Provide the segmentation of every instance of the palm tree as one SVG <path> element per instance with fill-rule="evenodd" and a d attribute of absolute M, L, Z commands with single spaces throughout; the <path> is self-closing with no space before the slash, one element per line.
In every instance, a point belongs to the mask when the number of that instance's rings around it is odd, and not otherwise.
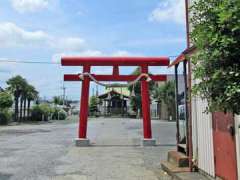
<path fill-rule="evenodd" d="M 38 91 L 36 91 L 35 87 L 31 85 L 28 85 L 28 89 L 26 98 L 27 102 L 27 116 L 29 119 L 30 115 L 30 111 L 31 101 L 35 100 L 36 98 L 37 100 L 38 95 Z"/>
<path fill-rule="evenodd" d="M 19 121 L 18 115 L 19 113 L 18 107 L 19 101 L 20 95 L 21 97 L 22 92 L 25 87 L 27 83 L 25 79 L 18 75 L 18 76 L 13 77 L 8 80 L 7 83 L 8 87 L 7 89 L 11 91 L 14 97 L 15 107 L 15 115 L 14 119 L 15 121 Z"/>
<path fill-rule="evenodd" d="M 28 84 L 26 84 L 23 88 L 21 93 L 20 104 L 20 121 L 22 121 L 25 117 L 25 107 L 24 106 L 26 105 L 25 100 L 26 100 L 27 88 Z"/>

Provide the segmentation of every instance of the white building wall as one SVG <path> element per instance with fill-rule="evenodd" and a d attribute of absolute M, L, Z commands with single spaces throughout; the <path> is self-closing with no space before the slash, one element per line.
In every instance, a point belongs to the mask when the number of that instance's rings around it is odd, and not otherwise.
<path fill-rule="evenodd" d="M 193 157 L 195 160 L 199 169 L 200 169 L 209 175 L 214 176 L 215 176 L 214 157 L 213 140 L 212 119 L 212 114 L 210 113 L 206 113 L 205 111 L 207 106 L 207 102 L 199 97 L 193 97 L 192 100 L 192 129 L 193 151 Z M 194 81 L 191 82 L 194 83 Z"/>

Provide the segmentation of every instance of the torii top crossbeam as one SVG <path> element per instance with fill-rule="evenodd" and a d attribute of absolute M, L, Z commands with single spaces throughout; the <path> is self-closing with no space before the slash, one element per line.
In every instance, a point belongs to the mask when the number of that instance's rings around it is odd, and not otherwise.
<path fill-rule="evenodd" d="M 169 64 L 169 58 L 167 57 L 63 57 L 61 61 L 62 66 L 84 66 L 82 67 L 89 66 L 113 66 L 113 74 L 111 75 L 98 75 L 92 74 L 92 75 L 96 80 L 101 81 L 132 81 L 137 78 L 137 75 L 119 75 L 119 66 L 142 66 L 140 67 L 146 66 L 144 67 L 153 66 L 168 66 Z M 81 81 L 78 74 L 65 74 L 64 77 L 64 81 Z M 165 81 L 166 79 L 166 75 L 150 75 L 152 80 L 157 81 Z"/>
<path fill-rule="evenodd" d="M 142 65 L 149 66 L 168 66 L 169 64 L 169 58 L 167 57 L 63 57 L 61 62 L 63 66 L 83 66 L 87 65 L 92 66 L 144 66 Z"/>

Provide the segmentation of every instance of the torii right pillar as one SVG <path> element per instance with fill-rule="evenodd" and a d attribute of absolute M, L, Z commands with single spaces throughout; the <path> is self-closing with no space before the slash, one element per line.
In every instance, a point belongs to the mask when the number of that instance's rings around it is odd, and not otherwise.
<path fill-rule="evenodd" d="M 141 92 L 142 108 L 143 126 L 143 137 L 144 137 L 142 141 L 142 145 L 145 146 L 152 146 L 156 145 L 156 140 L 152 138 L 151 118 L 150 111 L 150 104 L 149 87 L 149 82 L 146 80 L 142 80 L 141 83 Z M 141 72 L 144 73 L 148 74 L 148 66 L 141 66 Z"/>

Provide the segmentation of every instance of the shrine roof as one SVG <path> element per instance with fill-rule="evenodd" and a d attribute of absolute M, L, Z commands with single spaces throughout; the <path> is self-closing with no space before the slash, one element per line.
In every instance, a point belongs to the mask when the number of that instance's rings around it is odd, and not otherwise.
<path fill-rule="evenodd" d="M 126 91 L 125 93 L 123 92 L 117 92 L 120 91 L 115 89 L 117 88 L 111 88 L 113 89 L 106 90 L 105 93 L 102 94 L 97 97 L 103 99 L 107 98 L 109 93 L 111 93 L 111 95 L 115 94 L 119 95 L 123 95 L 125 98 L 129 98 L 130 94 L 130 91 L 127 96 Z"/>

